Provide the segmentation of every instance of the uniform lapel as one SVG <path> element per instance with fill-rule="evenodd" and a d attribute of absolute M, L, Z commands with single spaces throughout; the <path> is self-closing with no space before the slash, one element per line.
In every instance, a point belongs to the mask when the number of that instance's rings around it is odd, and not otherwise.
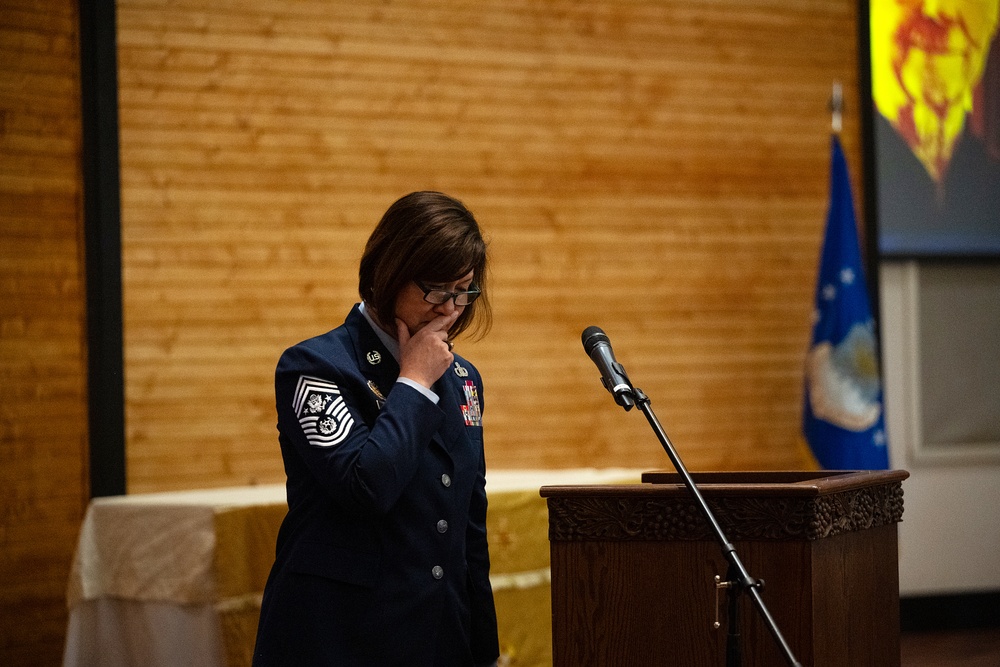
<path fill-rule="evenodd" d="M 363 375 L 369 382 L 373 395 L 381 402 L 385 399 L 399 375 L 399 366 L 395 359 L 382 343 L 356 305 L 345 322 L 351 334 L 357 363 Z"/>

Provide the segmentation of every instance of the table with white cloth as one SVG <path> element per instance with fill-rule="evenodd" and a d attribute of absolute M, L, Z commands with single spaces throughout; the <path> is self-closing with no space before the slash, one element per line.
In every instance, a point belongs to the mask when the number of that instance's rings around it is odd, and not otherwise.
<path fill-rule="evenodd" d="M 63 667 L 144 665 L 234 666 L 250 664 L 263 587 L 273 561 L 278 528 L 287 510 L 284 484 L 104 497 L 91 500 L 82 526 L 68 586 L 69 617 Z M 497 470 L 487 473 L 488 519 L 487 524 L 502 654 L 500 663 L 531 667 L 551 664 L 551 615 L 547 508 L 538 488 L 545 485 L 638 483 L 641 469 L 565 469 L 561 470 Z"/>

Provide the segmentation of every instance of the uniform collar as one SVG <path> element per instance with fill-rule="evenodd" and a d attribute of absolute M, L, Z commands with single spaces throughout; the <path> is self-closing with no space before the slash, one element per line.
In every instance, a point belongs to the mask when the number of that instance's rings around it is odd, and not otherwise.
<path fill-rule="evenodd" d="M 391 354 L 398 364 L 399 360 L 399 345 L 397 340 L 393 338 L 378 325 L 371 316 L 366 304 L 363 300 L 358 307 L 359 312 L 361 313 L 385 348 Z"/>
<path fill-rule="evenodd" d="M 390 349 L 383 337 L 379 336 L 381 330 L 376 326 L 363 314 L 360 303 L 352 309 L 346 320 L 345 324 L 352 340 L 357 361 L 363 375 L 370 381 L 374 381 L 382 394 L 386 395 L 399 374 L 399 364 L 394 355 L 398 353 L 398 345 L 393 345 L 394 349 Z"/>

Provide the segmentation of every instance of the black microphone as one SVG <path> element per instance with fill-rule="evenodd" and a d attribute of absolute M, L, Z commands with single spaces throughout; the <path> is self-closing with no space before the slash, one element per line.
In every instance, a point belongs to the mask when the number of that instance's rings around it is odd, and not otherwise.
<path fill-rule="evenodd" d="M 616 361 L 608 336 L 599 327 L 591 326 L 582 331 L 582 341 L 585 351 L 595 363 L 600 371 L 603 385 L 613 396 L 616 403 L 628 411 L 635 405 L 633 394 L 633 388 L 622 365 Z"/>

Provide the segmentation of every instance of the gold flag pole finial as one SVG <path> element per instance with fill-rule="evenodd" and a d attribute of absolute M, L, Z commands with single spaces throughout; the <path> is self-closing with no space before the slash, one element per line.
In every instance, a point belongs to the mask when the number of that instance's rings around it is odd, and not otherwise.
<path fill-rule="evenodd" d="M 835 134 L 839 134 L 842 129 L 843 97 L 843 89 L 842 84 L 838 81 L 833 82 L 832 95 L 830 100 L 829 107 L 832 117 L 832 130 Z"/>

